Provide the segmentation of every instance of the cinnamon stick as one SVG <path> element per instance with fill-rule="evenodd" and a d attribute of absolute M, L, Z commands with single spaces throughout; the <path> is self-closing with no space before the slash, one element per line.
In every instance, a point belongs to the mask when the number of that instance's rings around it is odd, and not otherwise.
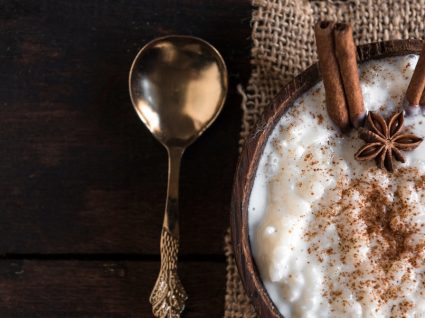
<path fill-rule="evenodd" d="M 421 96 L 419 103 L 420 106 L 424 107 L 425 105 L 425 91 L 424 91 Z"/>
<path fill-rule="evenodd" d="M 418 107 L 419 105 L 424 106 L 425 96 L 421 102 L 421 97 L 423 94 L 425 87 L 425 44 L 424 44 L 418 61 L 413 74 L 406 92 L 406 99 L 408 103 L 407 107 Z"/>
<path fill-rule="evenodd" d="M 335 50 L 338 63 L 343 84 L 344 91 L 352 125 L 357 128 L 362 124 L 366 116 L 358 72 L 356 48 L 353 37 L 351 25 L 342 23 L 336 24 L 334 33 L 335 39 Z"/>
<path fill-rule="evenodd" d="M 348 110 L 346 104 L 342 80 L 340 74 L 339 68 L 335 53 L 335 43 L 333 34 L 333 30 L 335 23 L 328 21 L 321 21 L 316 24 L 314 29 L 315 33 L 316 43 L 319 62 L 319 68 L 323 81 L 325 89 L 327 111 L 332 121 L 343 131 L 347 131 L 350 125 Z"/>

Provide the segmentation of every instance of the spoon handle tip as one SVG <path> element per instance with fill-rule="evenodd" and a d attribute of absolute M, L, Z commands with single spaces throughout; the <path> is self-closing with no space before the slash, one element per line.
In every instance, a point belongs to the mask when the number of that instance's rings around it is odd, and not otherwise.
<path fill-rule="evenodd" d="M 179 318 L 185 306 L 185 303 L 188 297 L 182 285 L 177 272 L 177 262 L 179 246 L 179 241 L 170 234 L 164 227 L 161 236 L 161 267 L 159 275 L 150 297 L 150 302 L 152 306 L 154 316 L 160 318 Z"/>

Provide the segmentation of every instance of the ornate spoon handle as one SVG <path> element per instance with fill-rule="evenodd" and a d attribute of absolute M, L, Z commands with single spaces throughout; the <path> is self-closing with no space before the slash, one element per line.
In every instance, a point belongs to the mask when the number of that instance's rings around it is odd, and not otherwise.
<path fill-rule="evenodd" d="M 179 318 L 185 306 L 187 295 L 178 276 L 177 268 L 179 245 L 178 197 L 179 179 L 180 163 L 183 152 L 183 148 L 168 148 L 169 162 L 168 183 L 167 198 L 160 246 L 161 256 L 161 268 L 156 282 L 150 297 L 150 302 L 152 305 L 154 316 L 161 318 Z"/>
<path fill-rule="evenodd" d="M 150 299 L 153 309 L 153 313 L 156 317 L 165 318 L 178 318 L 184 309 L 187 296 L 178 276 L 177 269 L 177 256 L 179 244 L 178 240 L 172 237 L 165 228 L 163 228 L 161 238 L 161 269 L 155 285 L 151 294 Z"/>

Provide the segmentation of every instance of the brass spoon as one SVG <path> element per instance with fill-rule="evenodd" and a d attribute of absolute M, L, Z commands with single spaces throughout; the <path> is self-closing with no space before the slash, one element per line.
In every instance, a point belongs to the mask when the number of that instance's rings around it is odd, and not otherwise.
<path fill-rule="evenodd" d="M 218 51 L 208 43 L 198 38 L 187 36 L 168 36 L 153 40 L 144 46 L 137 55 L 131 67 L 129 78 L 130 96 L 134 107 L 142 121 L 156 138 L 168 151 L 169 164 L 167 197 L 160 245 L 161 257 L 161 267 L 157 280 L 150 297 L 154 315 L 161 318 L 170 317 L 179 317 L 184 308 L 187 296 L 178 276 L 177 269 L 177 263 L 179 244 L 179 223 L 178 198 L 180 161 L 185 149 L 192 143 L 209 127 L 219 114 L 224 103 L 228 87 L 227 70 L 224 62 Z"/>

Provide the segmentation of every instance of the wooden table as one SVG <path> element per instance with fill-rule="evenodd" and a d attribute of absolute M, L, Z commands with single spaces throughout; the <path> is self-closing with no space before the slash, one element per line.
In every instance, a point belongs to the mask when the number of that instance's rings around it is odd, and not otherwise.
<path fill-rule="evenodd" d="M 229 202 L 237 154 L 241 112 L 240 99 L 235 88 L 238 83 L 246 83 L 249 74 L 250 22 L 251 8 L 248 0 L 206 1 L 184 0 L 175 1 L 41 0 L 0 0 L 0 219 L 0 317 L 10 318 L 17 317 L 152 317 L 148 297 L 159 269 L 159 238 L 165 200 L 167 164 L 165 151 L 141 123 L 132 108 L 128 95 L 127 78 L 131 61 L 143 44 L 154 37 L 170 34 L 192 34 L 208 40 L 222 52 L 230 72 L 230 93 L 223 112 L 215 124 L 186 153 L 182 167 L 181 190 L 181 277 L 189 295 L 185 317 L 221 317 L 223 313 L 225 278 L 225 259 L 223 253 L 223 237 L 228 225 Z"/>

